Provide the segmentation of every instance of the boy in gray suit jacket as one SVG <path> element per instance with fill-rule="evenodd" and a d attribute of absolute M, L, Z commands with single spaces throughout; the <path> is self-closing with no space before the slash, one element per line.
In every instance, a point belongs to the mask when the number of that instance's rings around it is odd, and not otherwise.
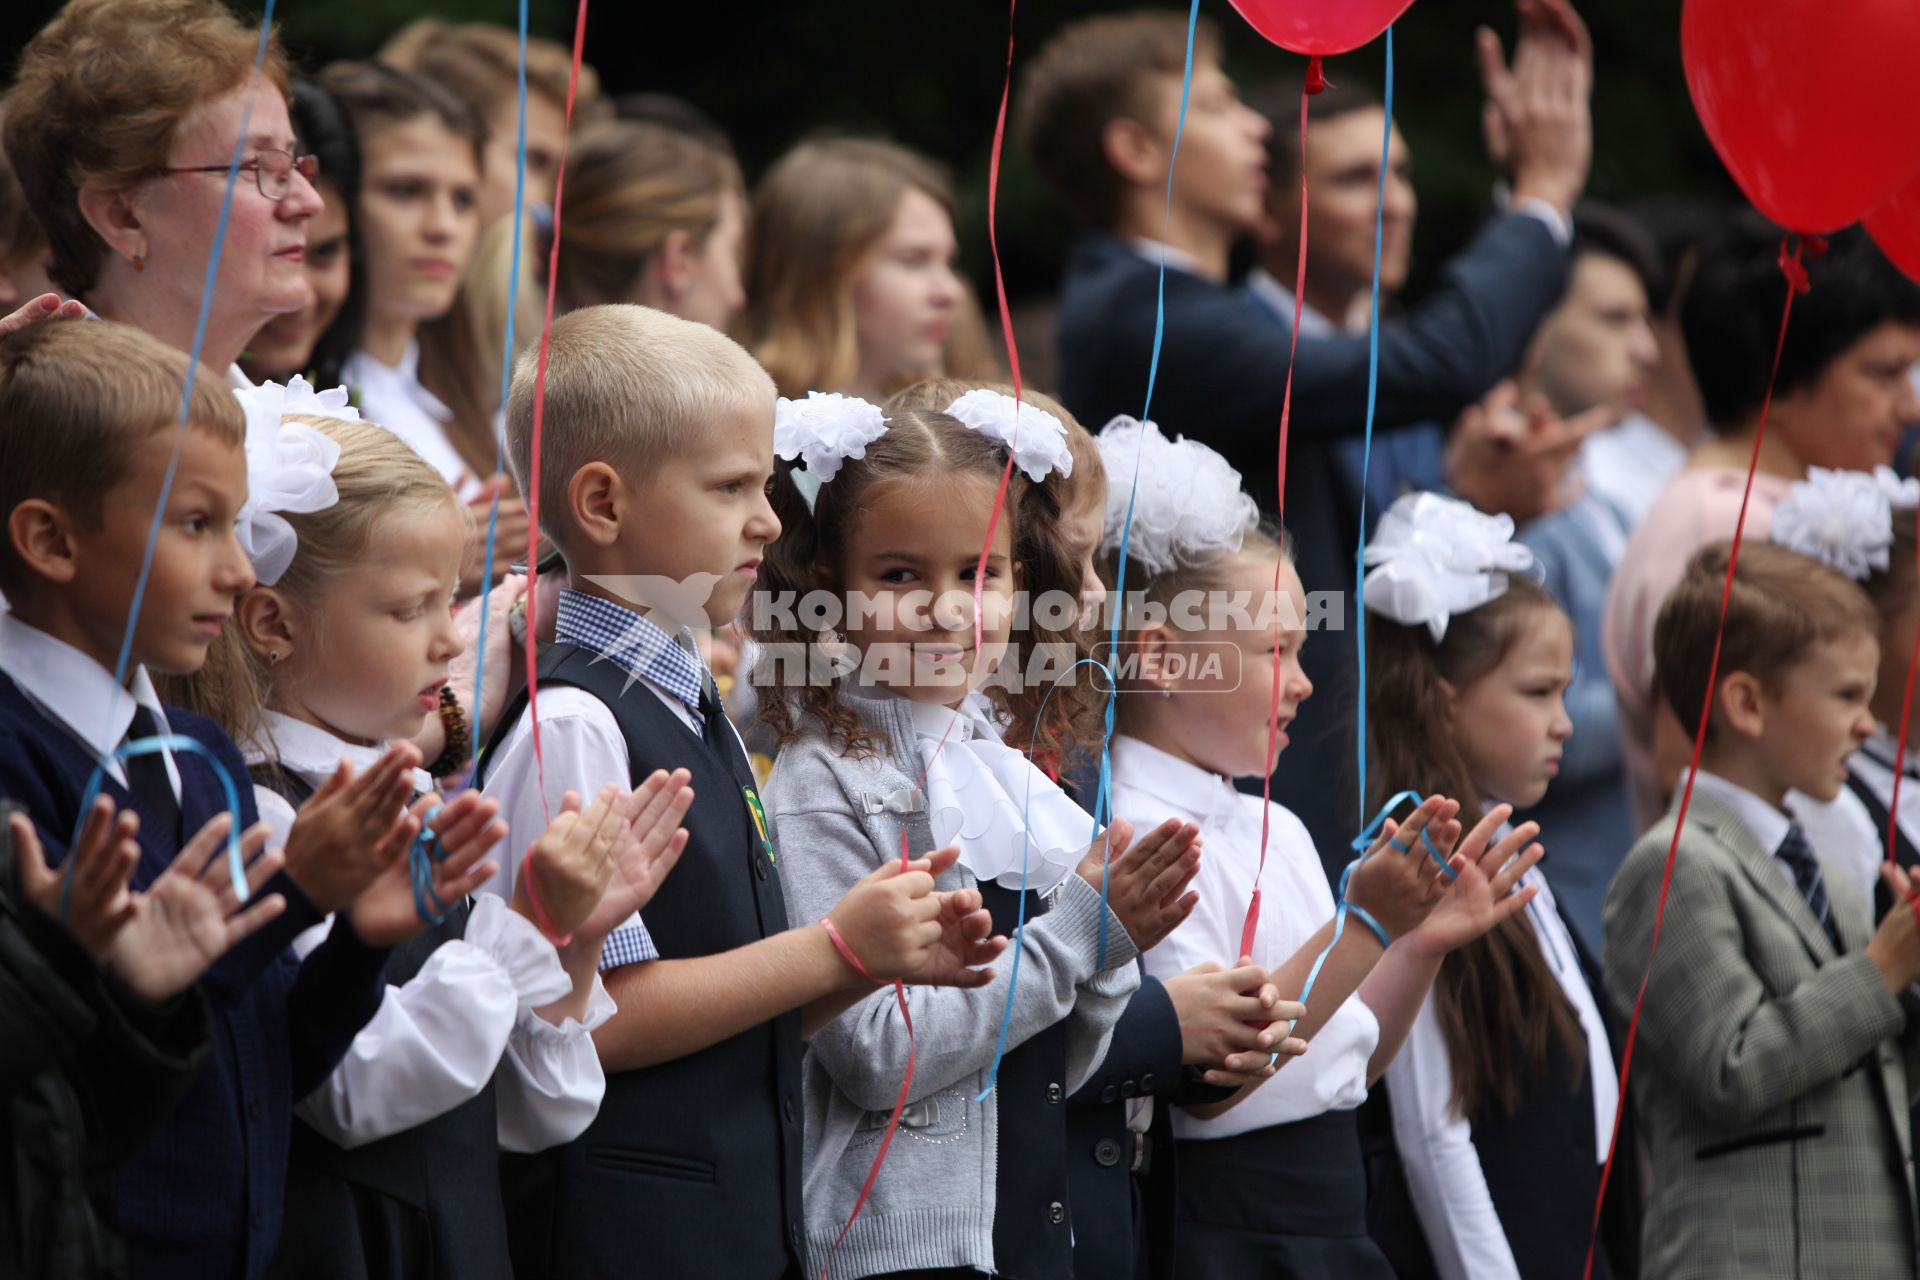
<path fill-rule="evenodd" d="M 1716 680 L 1708 687 L 1729 548 L 1724 542 L 1703 548 L 1663 606 L 1656 625 L 1657 684 L 1691 734 L 1708 707 L 1711 721 L 1689 804 L 1679 803 L 1635 845 L 1613 883 L 1605 910 L 1607 991 L 1623 1013 L 1632 1008 L 1647 963 L 1669 843 L 1684 811 L 1661 945 L 1646 983 L 1632 1093 L 1653 1179 L 1642 1236 L 1644 1278 L 1832 1276 L 1858 1280 L 1916 1276 L 1915 1190 L 1909 1115 L 1920 1009 L 1910 989 L 1920 978 L 1920 934 L 1906 873 L 1885 871 L 1900 904 L 1868 935 L 1868 913 L 1843 875 L 1829 874 L 1781 806 L 1789 789 L 1828 801 L 1845 781 L 1845 760 L 1874 730 L 1868 706 L 1878 671 L 1877 618 L 1862 588 L 1816 561 L 1768 543 L 1743 544 L 1727 611 Z"/>

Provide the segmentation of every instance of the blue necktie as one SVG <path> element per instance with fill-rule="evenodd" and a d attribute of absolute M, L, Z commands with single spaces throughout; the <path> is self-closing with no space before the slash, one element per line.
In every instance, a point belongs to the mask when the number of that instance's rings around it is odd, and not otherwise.
<path fill-rule="evenodd" d="M 1817 859 L 1801 828 L 1793 824 L 1775 854 L 1792 872 L 1796 886 L 1814 915 L 1838 950 L 1840 944 L 1833 922 L 1830 903 Z"/>

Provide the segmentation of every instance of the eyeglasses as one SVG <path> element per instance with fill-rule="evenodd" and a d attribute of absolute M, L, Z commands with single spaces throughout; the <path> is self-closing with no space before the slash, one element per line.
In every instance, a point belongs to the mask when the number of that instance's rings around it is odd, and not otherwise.
<path fill-rule="evenodd" d="M 297 171 L 310 185 L 318 177 L 319 161 L 313 154 L 297 155 L 279 149 L 263 149 L 240 161 L 239 169 L 253 171 L 258 190 L 265 199 L 278 202 L 290 192 L 293 172 Z M 227 173 L 231 165 L 223 163 L 218 165 L 161 168 L 158 173 L 165 175 L 188 173 Z"/>

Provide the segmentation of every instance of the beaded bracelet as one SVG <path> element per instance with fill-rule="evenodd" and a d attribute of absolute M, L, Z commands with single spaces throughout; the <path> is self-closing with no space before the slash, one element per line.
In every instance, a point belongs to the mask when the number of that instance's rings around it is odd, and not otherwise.
<path fill-rule="evenodd" d="M 443 778 L 455 773 L 467 763 L 471 754 L 471 730 L 465 713 L 451 684 L 441 685 L 439 693 L 439 714 L 444 736 L 443 750 L 426 770 L 432 777 Z"/>

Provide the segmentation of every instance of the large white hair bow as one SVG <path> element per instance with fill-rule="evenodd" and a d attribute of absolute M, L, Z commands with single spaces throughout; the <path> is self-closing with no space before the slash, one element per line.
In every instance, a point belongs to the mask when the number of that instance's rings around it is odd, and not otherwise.
<path fill-rule="evenodd" d="M 803 461 L 806 472 L 792 472 L 792 477 L 810 511 L 814 505 L 820 484 L 833 479 L 846 459 L 864 457 L 866 446 L 884 434 L 888 426 L 882 409 L 858 397 L 813 391 L 803 400 L 782 397 L 777 401 L 774 431 L 775 453 L 785 461 Z"/>
<path fill-rule="evenodd" d="M 1810 467 L 1806 479 L 1791 484 L 1788 497 L 1773 510 L 1771 538 L 1775 543 L 1819 561 L 1856 581 L 1864 581 L 1872 572 L 1889 568 L 1892 539 L 1892 509 L 1920 507 L 1920 481 L 1900 479 L 1889 467 L 1881 466 L 1871 473 Z"/>
<path fill-rule="evenodd" d="M 246 414 L 246 445 L 249 497 L 237 520 L 236 533 L 261 585 L 272 585 L 286 572 L 297 550 L 296 532 L 280 512 L 309 513 L 325 510 L 339 500 L 332 473 L 341 453 L 339 445 L 308 425 L 282 421 L 284 414 L 303 414 L 347 421 L 359 421 L 359 412 L 349 405 L 346 387 L 318 392 L 297 374 L 284 386 L 271 382 L 234 391 Z"/>
<path fill-rule="evenodd" d="M 1130 496 L 1132 524 L 1128 542 L 1129 559 L 1137 561 L 1152 575 L 1195 565 L 1241 550 L 1246 532 L 1258 525 L 1256 502 L 1241 490 L 1241 475 L 1219 454 L 1203 444 L 1183 438 L 1168 439 L 1156 424 L 1121 415 L 1108 423 L 1096 437 L 1109 482 L 1103 549 L 1110 552 L 1118 547 L 1128 522 Z"/>
<path fill-rule="evenodd" d="M 1486 516 L 1465 502 L 1428 492 L 1403 495 L 1385 512 L 1364 553 L 1364 563 L 1372 567 L 1364 581 L 1364 607 L 1404 626 L 1425 625 L 1436 644 L 1444 639 L 1450 618 L 1493 600 L 1506 592 L 1509 573 L 1527 570 L 1534 561 L 1528 548 L 1511 540 L 1515 525 L 1509 515 Z"/>
<path fill-rule="evenodd" d="M 974 430 L 997 440 L 1010 452 L 1017 467 L 1034 483 L 1042 482 L 1054 470 L 1071 477 L 1073 462 L 1065 427 L 1057 416 L 1032 404 L 987 388 L 965 392 L 948 407 L 948 414 Z"/>

